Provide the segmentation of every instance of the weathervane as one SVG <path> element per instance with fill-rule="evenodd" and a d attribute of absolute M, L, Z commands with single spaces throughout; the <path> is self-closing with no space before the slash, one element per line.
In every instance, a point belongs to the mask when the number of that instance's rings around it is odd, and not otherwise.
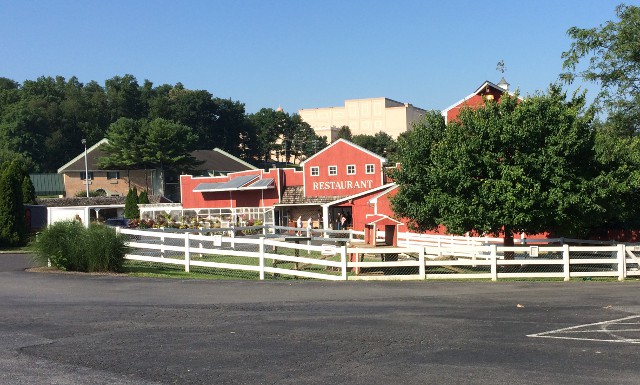
<path fill-rule="evenodd" d="M 497 64 L 496 69 L 498 71 L 502 73 L 503 75 L 506 70 L 506 67 L 504 63 L 504 60 L 501 59 Z"/>

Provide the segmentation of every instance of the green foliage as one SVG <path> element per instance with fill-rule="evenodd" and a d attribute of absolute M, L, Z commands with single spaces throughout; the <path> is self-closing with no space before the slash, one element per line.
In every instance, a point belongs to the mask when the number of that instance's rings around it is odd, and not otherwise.
<path fill-rule="evenodd" d="M 139 219 L 139 210 L 138 205 L 139 201 L 136 187 L 134 187 L 129 189 L 128 193 L 125 199 L 125 205 L 124 214 L 125 218 L 132 219 Z"/>
<path fill-rule="evenodd" d="M 25 175 L 21 184 L 23 201 L 24 204 L 36 204 L 35 188 L 29 176 Z"/>
<path fill-rule="evenodd" d="M 0 78 L 0 161 L 18 156 L 28 159 L 30 172 L 54 172 L 63 164 L 70 160 L 83 150 L 81 139 L 85 138 L 90 145 L 105 137 L 109 126 L 122 118 L 129 119 L 122 126 L 141 120 L 145 122 L 160 118 L 191 127 L 194 134 L 200 137 L 198 141 L 190 143 L 190 149 L 209 149 L 217 147 L 236 155 L 249 156 L 249 149 L 253 135 L 245 117 L 244 104 L 226 99 L 214 98 L 209 92 L 200 90 L 193 91 L 187 90 L 179 83 L 174 86 L 164 84 L 156 87 L 148 80 L 141 87 L 133 75 L 123 75 L 106 80 L 103 87 L 93 80 L 84 85 L 74 76 L 67 80 L 61 76 L 51 77 L 40 77 L 35 80 L 26 80 L 22 85 L 8 78 Z M 120 127 L 121 143 L 130 143 L 121 154 L 114 154 L 114 159 L 125 164 L 121 169 L 130 169 L 138 158 L 137 148 L 142 143 L 126 141 L 126 127 Z"/>
<path fill-rule="evenodd" d="M 436 112 L 429 113 L 407 136 L 401 138 L 399 156 L 403 168 L 392 175 L 401 188 L 391 204 L 398 215 L 411 219 L 413 227 L 419 230 L 434 229 L 443 224 L 451 233 L 460 234 L 470 231 L 494 234 L 502 232 L 508 237 L 519 232 L 533 233 L 554 230 L 566 236 L 584 234 L 598 219 L 603 210 L 594 178 L 597 174 L 594 147 L 593 112 L 585 109 L 585 95 L 574 95 L 571 99 L 554 84 L 546 95 L 540 94 L 519 102 L 516 97 L 503 96 L 501 103 L 488 101 L 478 109 L 462 109 L 458 121 L 454 121 L 445 126 L 443 118 Z"/>
<path fill-rule="evenodd" d="M 112 271 L 117 272 L 122 270 L 126 248 L 124 238 L 116 233 L 113 229 L 102 225 L 92 225 L 87 229 L 78 221 L 62 221 L 49 226 L 37 237 L 34 248 L 38 259 L 43 263 L 49 262 L 55 267 L 69 271 L 94 272 Z"/>
<path fill-rule="evenodd" d="M 0 167 L 0 246 L 22 246 L 26 241 L 27 231 L 24 212 L 23 196 L 22 185 L 24 178 L 29 176 L 18 161 L 4 162 Z"/>
<path fill-rule="evenodd" d="M 89 197 L 97 197 L 106 196 L 106 192 L 102 189 L 99 189 L 95 190 L 90 190 L 89 193 Z M 81 191 L 77 191 L 74 196 L 77 197 L 86 197 L 86 192 L 87 191 L 83 190 Z"/>
<path fill-rule="evenodd" d="M 146 190 L 143 190 L 140 194 L 138 198 L 138 203 L 141 204 L 148 204 L 150 203 L 147 192 Z"/>
<path fill-rule="evenodd" d="M 336 140 L 340 139 L 344 139 L 348 141 L 353 141 L 353 136 L 351 131 L 349 127 L 345 125 L 339 128 L 337 135 Z"/>
<path fill-rule="evenodd" d="M 618 21 L 609 21 L 598 27 L 585 29 L 574 27 L 570 28 L 567 33 L 573 41 L 569 50 L 561 54 L 564 60 L 563 67 L 567 72 L 561 74 L 561 78 L 570 84 L 576 78 L 582 78 L 586 80 L 600 83 L 601 89 L 597 99 L 598 104 L 608 110 L 609 116 L 620 125 L 631 131 L 640 131 L 640 50 L 638 44 L 640 40 L 640 7 L 621 4 L 616 9 Z M 579 65 L 584 58 L 587 62 L 586 69 L 579 69 Z"/>
<path fill-rule="evenodd" d="M 353 136 L 352 142 L 364 148 L 381 156 L 386 157 L 391 156 L 389 155 L 395 156 L 397 145 L 396 141 L 388 134 L 382 131 L 381 131 L 373 135 L 366 135 L 362 134 Z"/>

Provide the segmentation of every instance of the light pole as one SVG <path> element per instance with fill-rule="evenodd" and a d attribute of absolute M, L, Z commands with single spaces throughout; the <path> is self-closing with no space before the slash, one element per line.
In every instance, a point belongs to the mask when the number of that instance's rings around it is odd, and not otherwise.
<path fill-rule="evenodd" d="M 86 139 L 83 138 L 81 142 L 84 146 L 84 154 L 85 174 L 86 196 L 88 199 L 89 195 L 89 177 L 88 172 L 87 153 L 87 145 Z"/>

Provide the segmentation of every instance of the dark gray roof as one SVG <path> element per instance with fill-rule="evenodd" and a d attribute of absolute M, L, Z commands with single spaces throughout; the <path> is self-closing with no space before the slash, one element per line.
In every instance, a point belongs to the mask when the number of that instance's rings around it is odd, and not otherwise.
<path fill-rule="evenodd" d="M 203 163 L 197 167 L 198 170 L 214 171 L 224 173 L 243 171 L 257 168 L 228 153 L 216 148 L 213 150 L 196 150 L 190 154 Z"/>
<path fill-rule="evenodd" d="M 103 206 L 124 204 L 126 197 L 124 196 L 107 196 L 103 197 L 88 197 L 52 198 L 37 198 L 37 204 L 49 207 L 60 207 L 83 206 Z M 163 197 L 159 196 L 149 196 L 150 203 L 169 203 L 170 201 Z"/>
<path fill-rule="evenodd" d="M 256 167 L 222 150 L 216 148 L 213 150 L 196 150 L 191 153 L 192 156 L 202 163 L 196 166 L 194 171 L 202 171 L 224 173 L 257 169 Z M 87 167 L 89 171 L 97 171 L 95 170 L 107 171 L 98 166 L 99 158 L 106 156 L 102 146 L 108 142 L 104 139 L 87 149 Z M 70 172 L 85 172 L 84 151 L 68 163 L 62 166 L 58 171 L 59 173 Z"/>

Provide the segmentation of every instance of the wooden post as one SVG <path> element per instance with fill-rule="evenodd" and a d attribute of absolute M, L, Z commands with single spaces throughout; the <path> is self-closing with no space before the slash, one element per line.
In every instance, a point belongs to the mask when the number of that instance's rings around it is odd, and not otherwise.
<path fill-rule="evenodd" d="M 570 245 L 567 244 L 563 244 L 563 258 L 564 281 L 569 281 L 570 279 Z"/>
<path fill-rule="evenodd" d="M 490 246 L 491 254 L 491 280 L 493 281 L 497 281 L 497 245 L 494 244 Z"/>
<path fill-rule="evenodd" d="M 186 231 L 185 236 L 184 246 L 185 248 L 185 272 L 190 272 L 190 233 Z"/>
<path fill-rule="evenodd" d="M 618 280 L 623 282 L 626 276 L 626 252 L 625 248 L 626 248 L 625 244 L 618 244 L 617 247 L 618 248 L 617 253 L 617 258 L 618 262 L 617 266 L 618 270 Z"/>
<path fill-rule="evenodd" d="M 260 270 L 259 272 L 260 280 L 264 280 L 265 278 L 265 254 L 264 256 L 265 236 L 261 237 L 260 236 L 259 252 L 260 256 L 259 257 L 259 264 Z"/>
<path fill-rule="evenodd" d="M 420 263 L 419 270 L 419 274 L 421 279 L 424 280 L 426 279 L 425 257 L 425 251 L 424 247 L 420 247 L 419 250 L 419 265 Z"/>

